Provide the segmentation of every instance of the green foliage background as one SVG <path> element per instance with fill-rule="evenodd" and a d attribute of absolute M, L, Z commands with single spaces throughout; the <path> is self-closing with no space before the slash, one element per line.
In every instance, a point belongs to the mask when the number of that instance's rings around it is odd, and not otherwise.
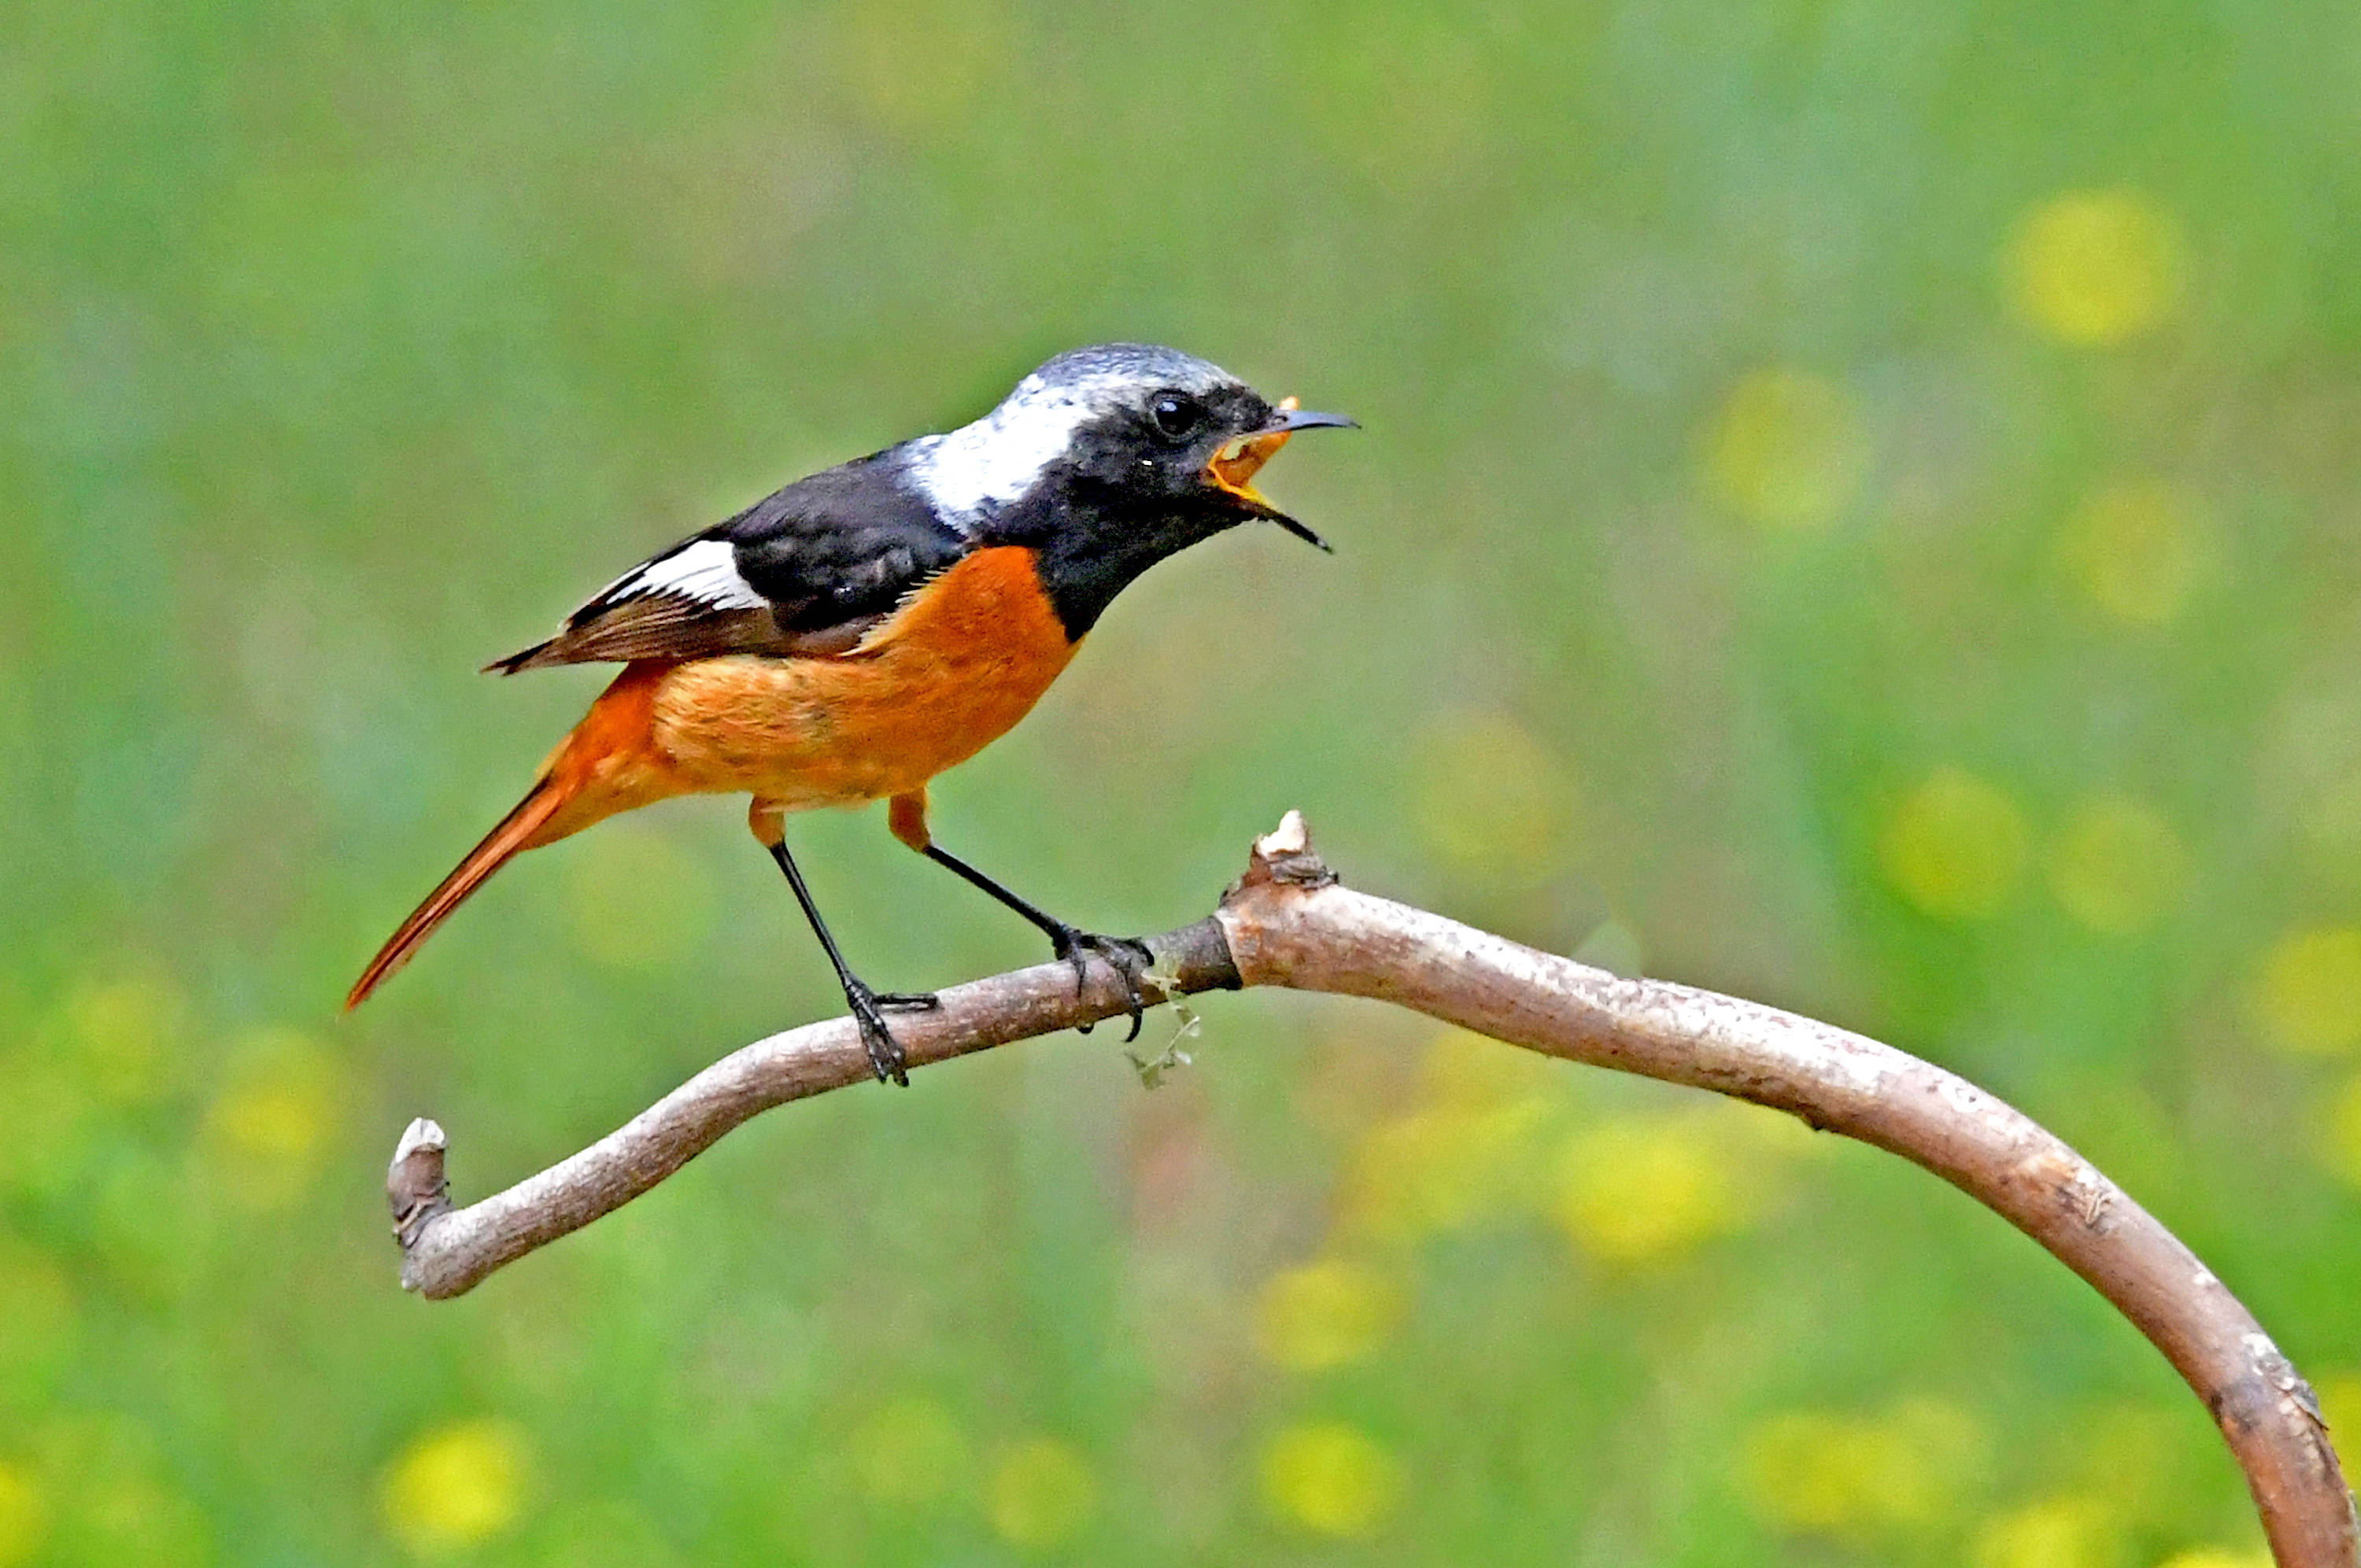
<path fill-rule="evenodd" d="M 1071 919 L 1143 930 L 1199 915 L 1282 808 L 1301 806 L 1347 877 L 1539 943 L 1800 1007 L 1952 1065 L 2064 1133 L 2178 1229 L 2361 1421 L 2361 619 L 2359 615 L 2361 21 L 2323 0 L 1975 0 L 1954 7 L 1786 1 L 1311 5 L 15 4 L 0 31 L 0 1563 L 1961 1563 L 1993 1568 L 2123 1568 L 2257 1547 L 2237 1478 L 2196 1401 L 2093 1295 L 1996 1220 L 1898 1162 L 1683 1095 L 1532 1061 L 1369 1008 L 1268 995 L 1208 1000 L 1196 1066 L 1148 1094 L 1106 1034 L 1036 1043 L 770 1117 L 629 1211 L 445 1305 L 399 1294 L 378 1181 L 398 1128 L 423 1111 L 452 1129 L 463 1196 L 508 1182 L 613 1125 L 724 1047 L 834 1008 L 827 972 L 731 805 L 679 803 L 526 858 L 357 1017 L 335 1003 L 376 941 L 511 799 L 600 675 L 476 676 L 628 563 L 803 471 L 973 415 L 1048 353 L 1110 336 L 1175 342 L 1367 427 L 1292 446 L 1265 485 L 1340 544 L 1332 561 L 1268 531 L 1215 541 L 1133 589 L 1027 725 L 938 789 L 939 833 Z M 1039 956 L 1030 933 L 899 850 L 874 812 L 796 824 L 821 899 L 879 983 L 940 984 Z"/>

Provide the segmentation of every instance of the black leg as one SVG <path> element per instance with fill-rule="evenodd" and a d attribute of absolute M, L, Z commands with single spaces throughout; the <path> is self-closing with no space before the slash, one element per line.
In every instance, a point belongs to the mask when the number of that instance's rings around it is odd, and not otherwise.
<path fill-rule="evenodd" d="M 769 846 L 838 976 L 877 1079 L 907 1087 L 906 1057 L 887 1028 L 881 1010 L 887 1007 L 923 1009 L 938 1005 L 937 998 L 930 993 L 883 993 L 875 992 L 851 971 L 815 904 L 791 855 L 783 841 Z"/>
<path fill-rule="evenodd" d="M 1147 947 L 1137 939 L 1107 937 L 1087 932 L 1054 917 L 965 861 L 939 847 L 930 844 L 922 852 L 1042 930 L 1051 940 L 1055 956 L 1071 963 L 1076 973 L 1078 992 L 1087 978 L 1089 955 L 1094 953 L 1106 959 L 1122 980 L 1131 1025 L 1126 1042 L 1137 1038 L 1142 1025 L 1144 1000 L 1138 981 L 1153 958 Z"/>

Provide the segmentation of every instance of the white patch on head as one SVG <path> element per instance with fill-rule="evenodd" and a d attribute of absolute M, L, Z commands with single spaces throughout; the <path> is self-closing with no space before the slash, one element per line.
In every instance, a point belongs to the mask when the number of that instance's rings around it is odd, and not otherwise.
<path fill-rule="evenodd" d="M 1004 401 L 984 417 L 949 433 L 927 437 L 909 444 L 906 473 L 943 519 L 969 533 L 987 510 L 1016 501 L 1030 490 L 1047 467 L 1068 451 L 1079 428 L 1157 389 L 1170 387 L 1204 394 L 1228 382 L 1227 375 L 1210 364 L 1170 351 L 1142 351 L 1136 355 L 1107 355 L 1104 364 L 1089 363 L 1104 351 L 1086 350 L 1053 361 L 1022 379 Z"/>
<path fill-rule="evenodd" d="M 734 546 L 726 540 L 702 539 L 636 568 L 615 582 L 598 598 L 609 603 L 644 596 L 680 598 L 719 609 L 762 609 L 770 602 L 745 581 L 737 569 Z"/>

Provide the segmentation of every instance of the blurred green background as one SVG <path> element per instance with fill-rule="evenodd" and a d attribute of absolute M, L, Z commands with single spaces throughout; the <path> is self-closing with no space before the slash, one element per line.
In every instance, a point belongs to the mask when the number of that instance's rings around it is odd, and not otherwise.
<path fill-rule="evenodd" d="M 942 839 L 1078 922 L 1158 930 L 1205 912 L 1255 834 L 1300 806 L 1347 878 L 1552 948 L 1803 1008 L 1956 1067 L 2072 1139 L 2197 1247 L 2361 1429 L 2361 20 L 2327 0 L 1979 0 L 1955 7 L 1780 0 L 1329 6 L 121 4 L 14 0 L 0 32 L 0 1564 L 1954 1563 L 1987 1568 L 2231 1568 L 2260 1542 L 2207 1415 L 2131 1329 L 2028 1242 L 1930 1177 L 1752 1110 L 1530 1058 L 1373 1007 L 1274 994 L 1206 999 L 1196 1065 L 1147 1093 L 1108 1032 L 1037 1042 L 767 1117 L 629 1210 L 444 1305 L 399 1293 L 379 1175 L 408 1116 L 443 1120 L 462 1198 L 490 1191 L 603 1133 L 723 1049 L 839 1006 L 824 965 L 733 804 L 677 802 L 524 859 L 355 1018 L 335 1003 L 377 941 L 504 808 L 603 675 L 478 676 L 619 569 L 795 475 L 977 413 L 1049 352 L 1113 336 L 1174 342 L 1367 427 L 1290 448 L 1264 484 L 1340 545 L 1328 560 L 1268 530 L 1219 539 L 1128 593 L 1034 718 L 936 792 Z M 896 847 L 877 813 L 800 819 L 793 834 L 856 962 L 881 985 L 933 986 L 1040 957 L 1033 933 Z"/>

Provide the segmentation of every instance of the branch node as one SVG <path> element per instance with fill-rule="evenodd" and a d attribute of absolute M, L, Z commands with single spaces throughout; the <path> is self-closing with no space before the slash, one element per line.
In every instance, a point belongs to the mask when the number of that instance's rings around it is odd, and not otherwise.
<path fill-rule="evenodd" d="M 399 1141 L 387 1174 L 387 1195 L 391 1214 L 393 1234 L 406 1255 L 415 1246 L 430 1223 L 452 1211 L 445 1168 L 447 1138 L 443 1129 L 431 1119 L 422 1117 L 412 1120 Z"/>
<path fill-rule="evenodd" d="M 1289 809 L 1275 830 L 1257 839 L 1252 848 L 1248 868 L 1224 902 L 1254 887 L 1275 884 L 1308 890 L 1335 885 L 1341 879 L 1329 868 L 1311 842 L 1307 825 L 1300 810 Z"/>

